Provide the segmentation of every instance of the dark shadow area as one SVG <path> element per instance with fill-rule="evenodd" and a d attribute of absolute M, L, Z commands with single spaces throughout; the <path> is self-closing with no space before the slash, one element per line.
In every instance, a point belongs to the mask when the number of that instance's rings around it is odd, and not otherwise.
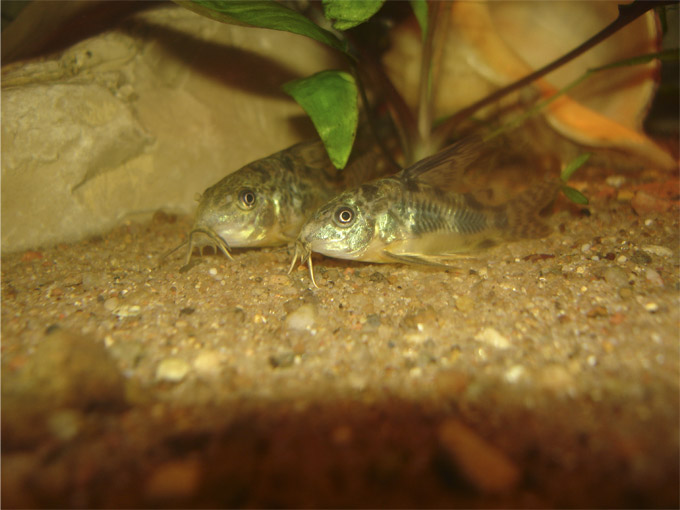
<path fill-rule="evenodd" d="M 289 98 L 280 88 L 285 82 L 304 77 L 279 62 L 274 58 L 266 57 L 248 50 L 217 43 L 205 41 L 186 33 L 139 19 L 123 25 L 120 30 L 132 37 L 155 41 L 166 51 L 178 59 L 188 68 L 232 88 L 246 91 L 250 94 L 267 97 Z M 223 65 L 216 65 L 216 62 L 223 62 Z"/>
<path fill-rule="evenodd" d="M 678 505 L 678 452 L 654 441 L 668 437 L 668 423 L 649 424 L 646 430 L 622 415 L 623 425 L 616 420 L 621 403 L 601 401 L 595 412 L 591 401 L 555 401 L 532 412 L 510 404 L 503 407 L 501 393 L 482 408 L 459 407 L 453 398 L 441 400 L 436 406 L 388 398 L 372 403 L 359 400 L 308 401 L 300 411 L 300 402 L 243 401 L 223 406 L 193 408 L 167 407 L 162 414 L 149 407 L 138 407 L 118 415 L 91 415 L 88 419 L 88 432 L 63 445 L 47 439 L 31 454 L 41 456 L 41 466 L 30 478 L 30 500 L 2 490 L 7 507 L 19 507 L 24 500 L 42 508 L 94 507 L 99 508 L 232 508 L 478 508 L 561 507 L 672 508 Z M 464 471 L 440 433 L 442 425 L 451 420 L 465 424 L 485 442 L 504 453 L 519 470 L 520 479 L 510 491 L 498 493 L 485 491 Z M 149 480 L 169 465 L 194 467 L 199 479 L 185 497 L 153 495 Z M 69 479 L 55 495 L 53 477 Z M 11 438 L 3 437 L 3 452 L 11 450 Z M 644 448 L 634 454 L 630 450 L 630 441 Z M 492 464 L 486 466 L 488 477 L 496 476 Z M 484 469 L 486 460 L 471 458 Z"/>
<path fill-rule="evenodd" d="M 2 30 L 2 64 L 4 65 L 24 59 L 28 59 L 60 52 L 77 43 L 113 27 L 122 20 L 135 13 L 164 4 L 166 2 L 104 1 L 81 1 L 74 2 L 69 1 L 59 2 L 34 2 L 26 7 L 9 26 Z M 34 22 L 35 10 L 50 9 L 50 16 L 42 16 Z"/>

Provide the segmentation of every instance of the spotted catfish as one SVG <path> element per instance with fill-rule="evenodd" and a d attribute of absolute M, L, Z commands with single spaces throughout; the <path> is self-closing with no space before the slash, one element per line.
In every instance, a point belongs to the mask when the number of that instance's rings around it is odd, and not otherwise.
<path fill-rule="evenodd" d="M 186 260 L 188 265 L 195 246 L 214 244 L 231 260 L 231 248 L 276 246 L 291 243 L 295 240 L 303 223 L 314 210 L 340 192 L 399 169 L 386 157 L 368 127 L 363 127 L 357 134 L 357 139 L 349 163 L 343 171 L 336 170 L 332 164 L 321 141 L 306 141 L 249 164 L 224 178 L 206 190 L 200 198 L 193 227 L 187 241 L 164 256 L 188 245 Z M 381 125 L 381 133 L 389 131 L 389 127 Z"/>
<path fill-rule="evenodd" d="M 461 254 L 485 248 L 506 241 L 545 236 L 551 231 L 539 218 L 538 213 L 553 201 L 562 184 L 558 178 L 542 180 L 503 204 L 495 205 L 482 201 L 480 191 L 457 192 L 465 172 L 477 171 L 479 166 L 488 166 L 491 158 L 483 153 L 488 147 L 478 138 L 468 138 L 449 147 L 441 152 L 423 160 L 391 177 L 382 178 L 336 196 L 314 213 L 304 225 L 296 242 L 296 248 L 291 271 L 299 258 L 301 263 L 308 263 L 311 277 L 315 285 L 311 259 L 311 252 L 317 252 L 331 257 L 379 263 L 394 262 L 438 265 Z"/>

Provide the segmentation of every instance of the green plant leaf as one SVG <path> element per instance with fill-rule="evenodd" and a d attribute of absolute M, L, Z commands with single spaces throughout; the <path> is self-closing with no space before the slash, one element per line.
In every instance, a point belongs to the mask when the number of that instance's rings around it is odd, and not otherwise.
<path fill-rule="evenodd" d="M 422 40 L 425 40 L 427 34 L 428 26 L 428 5 L 426 0 L 410 0 L 410 4 L 416 18 L 419 24 L 421 31 Z"/>
<path fill-rule="evenodd" d="M 354 27 L 366 21 L 376 13 L 382 6 L 385 0 L 322 0 L 325 18 L 332 21 L 333 27 L 339 30 L 346 30 Z"/>
<path fill-rule="evenodd" d="M 570 179 L 574 172 L 586 163 L 592 154 L 590 153 L 584 153 L 579 156 L 568 163 L 561 173 L 561 180 L 566 183 Z"/>
<path fill-rule="evenodd" d="M 573 202 L 580 205 L 586 205 L 589 203 L 588 198 L 579 191 L 569 186 L 562 186 L 562 191 L 567 198 Z"/>
<path fill-rule="evenodd" d="M 326 148 L 332 163 L 338 169 L 344 168 L 350 155 L 356 132 L 358 121 L 358 92 L 357 85 L 353 76 L 346 72 L 334 70 L 326 70 L 309 77 L 289 82 L 283 85 L 283 89 L 297 101 L 311 118 Z"/>
<path fill-rule="evenodd" d="M 320 27 L 300 13 L 272 0 L 261 0 L 255 1 L 245 0 L 175 0 L 176 3 L 199 14 L 224 23 L 263 28 L 290 32 L 309 37 L 349 55 L 345 44 L 332 33 Z"/>

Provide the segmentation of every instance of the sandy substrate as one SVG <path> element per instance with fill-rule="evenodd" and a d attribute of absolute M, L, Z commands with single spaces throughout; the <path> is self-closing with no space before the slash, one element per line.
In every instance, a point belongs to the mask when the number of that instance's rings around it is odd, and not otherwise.
<path fill-rule="evenodd" d="M 129 223 L 100 238 L 2 257 L 2 489 L 3 507 L 305 507 L 481 507 L 485 506 L 578 507 L 678 507 L 679 473 L 679 241 L 677 176 L 648 172 L 620 175 L 594 168 L 575 183 L 592 199 L 587 211 L 561 200 L 549 221 L 555 228 L 550 238 L 502 245 L 448 270 L 315 259 L 319 289 L 314 289 L 304 267 L 287 276 L 290 253 L 286 248 L 236 251 L 233 262 L 208 252 L 185 271 L 179 255 L 158 268 L 158 256 L 184 239 L 191 220 L 158 213 L 148 224 Z"/>

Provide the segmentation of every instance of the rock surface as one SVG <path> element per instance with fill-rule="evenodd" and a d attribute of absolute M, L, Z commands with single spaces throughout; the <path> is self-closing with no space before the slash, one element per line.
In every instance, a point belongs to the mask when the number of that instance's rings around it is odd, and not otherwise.
<path fill-rule="evenodd" d="M 220 24 L 178 7 L 166 6 L 137 13 L 100 34 L 81 41 L 57 54 L 43 59 L 13 63 L 2 69 L 2 251 L 9 252 L 83 238 L 109 229 L 126 217 L 150 214 L 159 209 L 191 213 L 195 205 L 195 195 L 237 168 L 314 134 L 301 109 L 279 89 L 283 83 L 333 66 L 333 56 L 317 42 L 292 34 Z"/>

